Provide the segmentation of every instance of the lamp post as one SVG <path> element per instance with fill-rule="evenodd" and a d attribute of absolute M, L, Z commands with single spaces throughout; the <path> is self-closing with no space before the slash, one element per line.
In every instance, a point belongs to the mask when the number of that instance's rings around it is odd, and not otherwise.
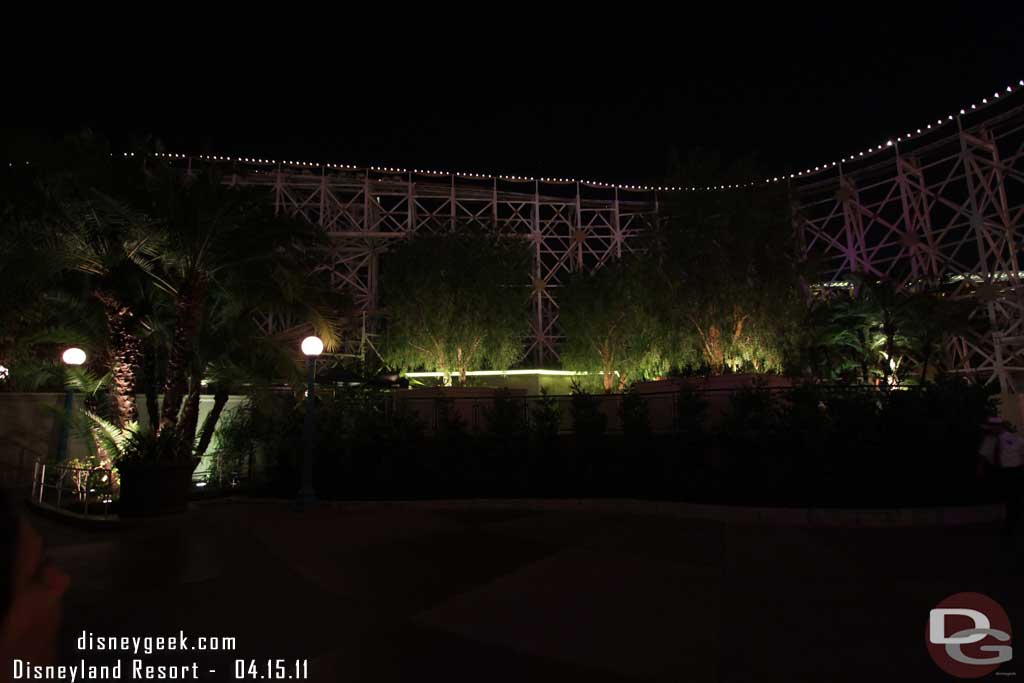
<path fill-rule="evenodd" d="M 65 412 L 65 420 L 62 428 L 57 459 L 59 463 L 66 460 L 68 455 L 68 444 L 70 423 L 72 419 L 73 405 L 73 397 L 74 389 L 72 385 L 66 382 L 65 400 L 64 404 Z M 75 367 L 80 366 L 86 361 L 86 353 L 81 349 L 76 347 L 72 347 L 65 350 L 62 355 L 62 359 L 65 365 Z"/>
<path fill-rule="evenodd" d="M 308 381 L 303 434 L 304 448 L 301 477 L 301 486 L 298 493 L 297 502 L 299 508 L 303 509 L 317 502 L 313 486 L 313 444 L 315 437 L 315 371 L 316 357 L 322 353 L 324 346 L 322 340 L 315 336 L 311 336 L 304 339 L 301 344 L 302 353 L 307 356 Z"/>

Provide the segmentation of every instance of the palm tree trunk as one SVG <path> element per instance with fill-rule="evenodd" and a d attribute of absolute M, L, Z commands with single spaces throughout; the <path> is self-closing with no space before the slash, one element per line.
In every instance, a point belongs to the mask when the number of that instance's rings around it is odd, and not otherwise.
<path fill-rule="evenodd" d="M 177 424 L 179 412 L 187 389 L 187 374 L 192 363 L 191 358 L 203 303 L 204 286 L 194 281 L 185 284 L 179 291 L 176 303 L 177 318 L 167 362 L 164 396 L 160 424 L 161 429 L 172 427 Z"/>
<path fill-rule="evenodd" d="M 159 411 L 157 381 L 157 364 L 156 351 L 151 345 L 145 355 L 145 388 L 146 404 L 150 428 L 154 433 L 157 431 L 159 422 Z"/>
<path fill-rule="evenodd" d="M 194 377 L 178 426 L 182 437 L 181 447 L 183 456 L 190 456 L 195 442 L 198 423 L 198 417 L 200 401 L 201 387 L 200 380 Z"/>
<path fill-rule="evenodd" d="M 110 291 L 98 290 L 94 294 L 103 306 L 107 324 L 111 358 L 112 386 L 111 394 L 117 416 L 118 426 L 124 428 L 138 420 L 138 413 L 135 395 L 136 375 L 141 355 L 141 346 L 138 338 L 132 331 L 132 324 L 134 320 L 134 311 Z"/>
<path fill-rule="evenodd" d="M 196 449 L 196 457 L 203 457 L 210 444 L 218 421 L 228 401 L 229 395 L 227 391 L 223 389 L 218 389 L 215 393 L 213 406 L 210 412 L 204 420 Z"/>
<path fill-rule="evenodd" d="M 883 369 L 885 385 L 889 386 L 894 383 L 894 376 L 895 372 L 893 367 L 895 359 L 895 337 L 896 331 L 894 325 L 887 322 L 883 327 L 883 332 L 885 339 L 884 343 L 886 351 L 886 356 Z"/>
<path fill-rule="evenodd" d="M 866 347 L 867 341 L 863 329 L 859 329 L 857 333 L 858 335 L 860 355 L 860 362 L 863 382 L 866 386 L 869 382 L 869 373 L 867 356 L 868 350 Z"/>

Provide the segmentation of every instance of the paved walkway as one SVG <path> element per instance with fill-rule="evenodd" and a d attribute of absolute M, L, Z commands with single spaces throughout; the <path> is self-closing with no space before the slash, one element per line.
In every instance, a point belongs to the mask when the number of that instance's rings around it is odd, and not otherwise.
<path fill-rule="evenodd" d="M 237 637 L 237 650 L 220 656 L 190 653 L 185 661 L 199 661 L 202 680 L 233 680 L 233 659 L 309 658 L 311 681 L 589 681 L 945 681 L 927 655 L 923 639 L 928 610 L 951 593 L 979 590 L 1002 602 L 1013 622 L 1024 628 L 1022 584 L 1008 570 L 994 528 L 984 525 L 949 528 L 789 528 L 587 510 L 525 510 L 477 505 L 450 509 L 394 504 L 344 504 L 297 513 L 281 502 L 218 501 L 202 503 L 183 516 L 116 530 L 85 530 L 34 515 L 54 560 L 73 576 L 61 651 L 68 662 L 103 663 L 103 653 L 79 653 L 74 642 L 84 629 L 98 635 L 216 635 Z M 180 660 L 154 655 L 143 657 L 148 665 Z"/>

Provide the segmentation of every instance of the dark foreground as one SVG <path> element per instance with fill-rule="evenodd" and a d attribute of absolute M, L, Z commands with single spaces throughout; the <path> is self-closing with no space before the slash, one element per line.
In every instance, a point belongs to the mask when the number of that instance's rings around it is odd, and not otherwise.
<path fill-rule="evenodd" d="M 148 665 L 198 662 L 199 680 L 235 680 L 234 659 L 255 660 L 264 674 L 267 659 L 308 660 L 311 681 L 623 681 L 627 680 L 780 681 L 950 680 L 930 660 L 923 642 L 928 611 L 949 594 L 977 590 L 1001 602 L 1015 625 L 1024 629 L 1024 590 L 993 527 L 856 529 L 802 529 L 571 509 L 539 511 L 507 510 L 484 504 L 445 506 L 359 503 L 325 506 L 300 515 L 281 502 L 204 502 L 183 516 L 112 531 L 85 530 L 33 515 L 54 560 L 71 574 L 62 647 L 65 662 L 110 663 L 109 653 L 77 651 L 80 633 L 142 637 L 185 633 L 192 645 L 200 635 L 236 637 L 234 652 L 137 655 Z M 130 679 L 131 653 L 123 653 L 124 679 Z M 1003 665 L 1002 672 L 1015 672 L 1022 658 Z"/>

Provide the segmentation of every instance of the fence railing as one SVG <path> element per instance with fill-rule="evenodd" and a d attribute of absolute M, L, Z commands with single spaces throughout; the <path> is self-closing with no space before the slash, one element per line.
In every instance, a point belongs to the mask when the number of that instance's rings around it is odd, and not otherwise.
<path fill-rule="evenodd" d="M 471 433 L 488 431 L 490 420 L 487 412 L 494 409 L 494 399 L 490 397 L 455 397 L 447 398 L 404 396 L 400 399 L 407 411 L 419 419 L 428 433 L 435 433 L 443 429 L 448 421 L 460 421 Z M 651 430 L 655 432 L 672 432 L 678 429 L 678 396 L 674 393 L 644 395 L 643 399 L 646 403 Z M 596 408 L 607 420 L 607 431 L 614 434 L 622 431 L 622 409 L 623 395 L 619 394 L 592 395 Z M 524 427 L 529 428 L 533 426 L 535 412 L 545 397 L 537 396 L 513 396 L 508 399 L 515 407 L 516 414 L 520 416 Z M 572 396 L 558 395 L 545 398 L 552 402 L 558 412 L 558 432 L 563 433 L 573 433 L 572 406 Z"/>
<path fill-rule="evenodd" d="M 118 498 L 117 488 L 114 484 L 114 471 L 110 468 L 83 468 L 36 459 L 33 464 L 30 494 L 30 500 L 34 503 L 50 507 L 62 512 L 93 516 L 109 517 L 113 515 L 113 504 Z M 229 461 L 220 454 L 214 454 L 214 466 L 193 474 L 193 483 L 196 489 L 224 490 L 236 488 L 254 480 L 254 459 L 251 455 L 240 462 Z"/>
<path fill-rule="evenodd" d="M 399 403 L 419 421 L 427 434 L 437 434 L 448 421 L 455 420 L 461 423 L 467 431 L 478 433 L 489 431 L 488 411 L 496 405 L 494 395 L 470 396 L 458 396 L 416 395 L 416 390 L 382 394 L 374 399 L 377 410 L 381 411 L 389 423 Z M 646 392 L 635 396 L 646 405 L 649 427 L 652 433 L 674 433 L 679 431 L 681 422 L 680 405 L 680 391 Z M 513 405 L 525 428 L 533 427 L 535 409 L 544 400 L 552 401 L 559 414 L 559 433 L 573 433 L 572 395 L 512 395 L 504 398 Z M 623 432 L 623 404 L 628 394 L 592 394 L 589 399 L 594 401 L 598 411 L 607 418 L 607 433 L 615 434 Z M 713 422 L 728 411 L 731 398 L 740 389 L 736 387 L 698 388 L 691 391 L 707 403 L 706 417 Z M 820 384 L 813 387 L 825 397 L 855 394 L 879 396 L 894 389 L 872 386 Z M 796 388 L 787 386 L 744 387 L 765 392 L 781 400 Z M 900 387 L 899 390 L 913 390 L 918 387 Z M 360 404 L 358 400 L 352 400 L 353 405 Z"/>
<path fill-rule="evenodd" d="M 82 468 L 59 464 L 35 461 L 34 470 L 30 497 L 33 503 L 51 507 L 63 512 L 93 516 L 108 517 L 112 515 L 111 507 L 116 497 L 113 473 L 110 468 Z"/>

